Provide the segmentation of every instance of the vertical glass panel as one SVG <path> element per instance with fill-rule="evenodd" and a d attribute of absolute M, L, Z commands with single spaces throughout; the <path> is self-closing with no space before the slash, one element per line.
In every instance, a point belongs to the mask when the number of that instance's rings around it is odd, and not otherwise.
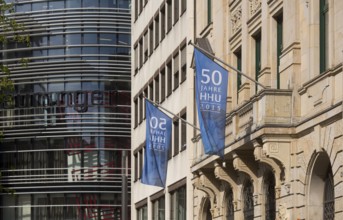
<path fill-rule="evenodd" d="M 49 204 L 48 198 L 46 194 L 37 194 L 39 195 L 34 195 L 34 205 L 36 206 L 34 209 L 34 219 L 41 220 L 48 220 L 48 208 L 47 208 Z"/>
<path fill-rule="evenodd" d="M 65 39 L 66 37 L 66 45 L 72 45 L 77 44 L 75 45 L 81 44 L 81 34 L 74 33 L 76 34 L 66 34 Z"/>
<path fill-rule="evenodd" d="M 57 45 L 63 45 L 64 43 L 64 36 L 62 35 L 51 35 L 49 41 L 50 46 Z"/>
<path fill-rule="evenodd" d="M 32 11 L 34 11 L 47 10 L 47 2 L 36 2 L 32 3 Z"/>
<path fill-rule="evenodd" d="M 16 197 L 12 195 L 2 195 L 2 204 L 8 206 L 8 209 L 7 207 L 2 209 L 2 218 L 0 219 L 6 219 L 10 220 L 11 219 L 15 219 L 15 208 L 9 208 L 9 205 L 10 206 L 14 207 L 15 205 L 15 199 Z"/>
<path fill-rule="evenodd" d="M 49 3 L 49 9 L 63 9 L 65 7 L 64 4 L 64 0 L 52 0 L 51 2 L 51 0 L 47 3 Z"/>
<path fill-rule="evenodd" d="M 100 7 L 114 7 L 115 5 L 116 0 L 100 0 Z"/>
<path fill-rule="evenodd" d="M 102 44 L 116 44 L 116 34 L 102 33 L 100 34 L 99 43 Z"/>
<path fill-rule="evenodd" d="M 17 219 L 24 220 L 31 220 L 31 199 L 30 195 L 19 195 L 17 196 L 18 202 L 18 208 L 16 208 L 17 212 Z"/>
<path fill-rule="evenodd" d="M 50 213 L 50 219 L 57 220 L 65 220 L 63 215 L 64 211 L 63 212 L 64 207 L 61 205 L 65 205 L 65 202 L 63 194 L 51 194 L 50 197 L 51 204 Z"/>
<path fill-rule="evenodd" d="M 66 0 L 66 8 L 81 8 L 81 0 Z"/>
<path fill-rule="evenodd" d="M 98 42 L 98 38 L 96 33 L 84 33 L 83 36 L 83 43 L 86 44 L 97 44 Z"/>
<path fill-rule="evenodd" d="M 98 0 L 83 0 L 83 7 L 98 7 L 99 5 L 99 4 Z"/>
<path fill-rule="evenodd" d="M 82 50 L 82 54 L 98 54 L 98 49 L 100 48 L 96 47 L 83 47 Z"/>
<path fill-rule="evenodd" d="M 128 9 L 129 7 L 129 0 L 116 0 L 117 4 L 117 7 L 120 8 L 124 8 Z"/>
<path fill-rule="evenodd" d="M 119 34 L 118 44 L 124 45 L 128 45 L 128 47 L 131 43 L 131 39 L 130 35 L 126 34 Z"/>
<path fill-rule="evenodd" d="M 16 4 L 15 8 L 16 10 L 16 12 L 27 12 L 31 11 L 31 3 L 26 3 L 28 4 Z"/>

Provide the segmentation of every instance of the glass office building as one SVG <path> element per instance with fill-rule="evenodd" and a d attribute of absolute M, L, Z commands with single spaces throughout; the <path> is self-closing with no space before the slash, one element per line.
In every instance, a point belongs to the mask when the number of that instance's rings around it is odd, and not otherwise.
<path fill-rule="evenodd" d="M 13 0 L 16 19 L 25 24 L 25 31 L 30 34 L 31 46 L 10 42 L 6 45 L 2 45 L 0 53 L 0 62 L 9 66 L 11 70 L 11 78 L 16 83 L 12 101 L 0 103 L 0 129 L 4 132 L 0 150 L 1 185 L 14 191 L 13 195 L 2 190 L 0 214 L 2 220 L 64 220 L 89 219 L 94 220 L 129 219 L 130 171 L 130 109 L 131 29 L 130 0 Z M 20 61 L 23 57 L 28 58 L 28 66 L 22 66 Z"/>

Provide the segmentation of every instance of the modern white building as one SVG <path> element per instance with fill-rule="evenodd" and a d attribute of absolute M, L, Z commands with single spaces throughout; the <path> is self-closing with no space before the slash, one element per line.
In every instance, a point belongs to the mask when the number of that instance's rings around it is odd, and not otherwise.
<path fill-rule="evenodd" d="M 343 75 L 342 70 L 343 52 L 343 24 L 340 20 L 343 13 L 343 2 L 338 0 L 306 0 L 302 1 L 270 0 L 196 0 L 192 1 L 170 0 L 157 2 L 138 0 L 132 4 L 133 53 L 132 92 L 133 97 L 132 110 L 132 160 L 133 174 L 131 206 L 133 219 L 332 219 L 342 219 L 342 196 L 343 106 Z M 187 44 L 190 40 L 267 87 L 263 88 L 229 68 L 229 82 L 227 98 L 225 153 L 224 159 L 204 154 L 201 138 L 198 131 L 174 118 L 173 131 L 173 142 L 168 163 L 167 185 L 165 189 L 140 184 L 140 175 L 144 161 L 145 127 L 143 94 L 172 112 L 181 116 L 191 123 L 198 125 L 195 105 L 193 47 Z"/>

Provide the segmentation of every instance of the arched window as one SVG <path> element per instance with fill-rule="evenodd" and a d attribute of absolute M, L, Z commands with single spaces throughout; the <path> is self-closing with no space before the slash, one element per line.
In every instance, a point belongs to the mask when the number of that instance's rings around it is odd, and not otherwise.
<path fill-rule="evenodd" d="M 334 210 L 334 191 L 333 178 L 331 172 L 331 168 L 325 180 L 324 198 L 323 209 L 323 219 L 328 220 L 333 220 L 335 211 Z"/>
<path fill-rule="evenodd" d="M 231 188 L 227 191 L 226 198 L 226 207 L 227 205 L 226 218 L 228 220 L 234 220 L 234 213 L 233 196 L 233 192 Z"/>
<path fill-rule="evenodd" d="M 272 172 L 269 172 L 266 176 L 264 181 L 265 199 L 265 212 L 266 220 L 275 220 L 276 214 L 275 216 L 276 211 L 275 192 L 275 180 L 274 176 Z"/>
<path fill-rule="evenodd" d="M 204 211 L 203 209 L 204 215 L 205 215 L 203 219 L 206 220 L 212 220 L 211 205 L 209 199 L 207 199 L 204 206 Z"/>
<path fill-rule="evenodd" d="M 244 219 L 247 220 L 253 220 L 254 218 L 254 210 L 253 193 L 253 186 L 251 182 L 252 181 L 248 181 L 245 185 L 243 189 L 244 208 Z"/>

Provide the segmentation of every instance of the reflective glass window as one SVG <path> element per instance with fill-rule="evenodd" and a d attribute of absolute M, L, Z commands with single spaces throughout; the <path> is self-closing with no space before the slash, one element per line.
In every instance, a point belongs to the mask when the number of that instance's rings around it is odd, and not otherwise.
<path fill-rule="evenodd" d="M 99 40 L 100 42 L 98 43 L 103 44 L 116 44 L 116 34 L 102 33 L 101 32 Z"/>
<path fill-rule="evenodd" d="M 98 54 L 98 47 L 83 47 L 82 50 L 82 54 Z"/>
<path fill-rule="evenodd" d="M 81 8 L 81 0 L 66 0 L 66 8 Z"/>
<path fill-rule="evenodd" d="M 17 4 L 15 10 L 16 8 L 16 12 L 27 12 L 31 11 L 31 4 L 29 3 L 27 4 Z"/>
<path fill-rule="evenodd" d="M 77 33 L 73 34 L 66 34 L 65 39 L 66 37 L 66 45 L 81 44 L 81 34 L 76 34 Z"/>
<path fill-rule="evenodd" d="M 98 0 L 83 0 L 83 7 L 98 7 L 99 5 L 99 4 Z"/>
<path fill-rule="evenodd" d="M 63 9 L 64 7 L 64 0 L 52 0 L 54 1 L 49 1 L 49 9 Z"/>
<path fill-rule="evenodd" d="M 47 10 L 47 2 L 36 2 L 32 3 L 32 11 L 34 11 Z"/>
<path fill-rule="evenodd" d="M 118 38 L 119 36 L 118 43 L 124 45 L 129 45 L 127 46 L 131 45 L 131 38 L 129 34 L 120 34 L 119 33 Z"/>
<path fill-rule="evenodd" d="M 64 43 L 64 36 L 62 35 L 52 35 L 49 40 L 50 46 L 55 45 L 63 45 Z"/>
<path fill-rule="evenodd" d="M 114 0 L 100 0 L 100 7 L 114 7 L 115 6 L 115 2 L 117 1 Z"/>
<path fill-rule="evenodd" d="M 95 33 L 86 33 L 84 34 L 83 35 L 83 43 L 86 44 L 96 44 L 98 43 L 97 38 L 97 34 Z"/>

